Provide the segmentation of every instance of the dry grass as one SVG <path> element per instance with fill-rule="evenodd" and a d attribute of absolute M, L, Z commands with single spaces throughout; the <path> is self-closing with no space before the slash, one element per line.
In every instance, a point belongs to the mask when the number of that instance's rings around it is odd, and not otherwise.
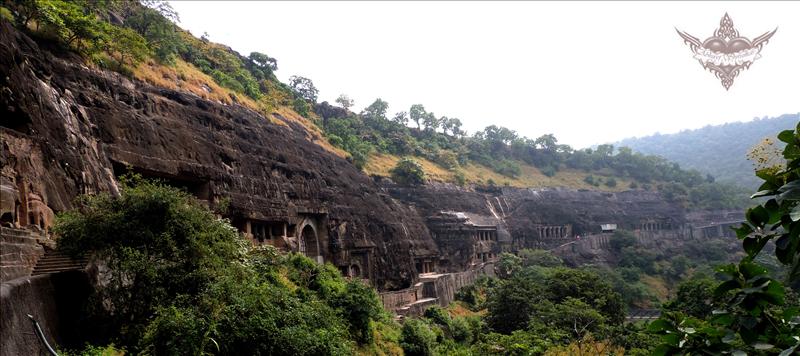
<path fill-rule="evenodd" d="M 191 64 L 177 58 L 175 65 L 171 67 L 159 64 L 152 60 L 145 61 L 138 65 L 133 71 L 134 77 L 155 86 L 176 90 L 190 92 L 204 99 L 221 103 L 228 105 L 232 104 L 231 94 L 234 94 L 241 103 L 253 109 L 257 109 L 255 102 L 248 98 L 242 98 L 243 95 L 237 95 L 230 90 L 222 87 L 215 83 L 211 77 L 202 72 Z"/>
<path fill-rule="evenodd" d="M 658 300 L 663 301 L 668 299 L 670 294 L 669 289 L 663 279 L 656 277 L 648 275 L 643 274 L 640 278 L 641 282 L 645 284 L 648 288 L 651 291 L 655 294 Z"/>
<path fill-rule="evenodd" d="M 390 170 L 395 167 L 400 159 L 400 157 L 394 155 L 381 153 L 374 153 L 369 158 L 363 169 L 366 174 L 370 175 L 374 175 L 387 177 L 391 175 Z M 454 173 L 422 157 L 413 157 L 422 167 L 428 179 L 439 182 L 453 182 Z"/>
<path fill-rule="evenodd" d="M 308 119 L 300 115 L 290 108 L 286 107 L 280 107 L 274 112 L 286 120 L 296 123 L 305 129 L 308 139 L 332 153 L 344 158 L 350 155 L 345 151 L 332 145 L 328 141 L 324 136 L 321 130 L 312 119 Z M 280 120 L 273 117 L 273 121 L 280 121 Z M 289 126 L 285 123 L 281 122 L 282 125 Z"/>
<path fill-rule="evenodd" d="M 306 130 L 307 138 L 328 151 L 341 157 L 349 155 L 344 151 L 331 145 L 323 135 L 319 127 L 310 120 L 298 114 L 289 107 L 275 105 L 283 99 L 266 96 L 260 100 L 256 101 L 245 95 L 220 86 L 208 75 L 204 73 L 190 63 L 177 59 L 175 65 L 171 67 L 159 64 L 151 60 L 142 63 L 133 70 L 133 77 L 155 86 L 180 91 L 189 92 L 207 100 L 229 105 L 234 104 L 233 96 L 239 104 L 260 113 L 272 123 L 289 127 L 288 122 L 293 122 L 298 124 Z M 280 114 L 281 119 L 272 114 Z"/>
<path fill-rule="evenodd" d="M 469 309 L 460 301 L 452 302 L 447 309 L 451 317 L 461 317 L 478 316 L 482 316 L 486 315 L 488 311 L 485 309 L 480 310 L 476 312 Z"/>
<path fill-rule="evenodd" d="M 521 169 L 520 176 L 513 178 L 502 175 L 483 165 L 471 163 L 461 169 L 468 184 L 487 184 L 490 180 L 499 185 L 506 185 L 515 187 L 528 188 L 561 187 L 575 189 L 584 189 L 619 192 L 630 189 L 631 180 L 615 177 L 617 184 L 614 188 L 602 184 L 598 187 L 588 184 L 584 180 L 588 173 L 571 169 L 563 169 L 557 172 L 553 177 L 549 177 L 540 172 L 537 168 L 518 161 Z M 392 169 L 401 158 L 392 154 L 376 153 L 371 155 L 363 170 L 368 174 L 389 177 Z M 446 169 L 432 162 L 420 157 L 412 157 L 422 165 L 428 179 L 438 182 L 454 182 L 454 172 Z M 601 177 L 604 181 L 607 177 L 594 173 L 594 177 Z"/>

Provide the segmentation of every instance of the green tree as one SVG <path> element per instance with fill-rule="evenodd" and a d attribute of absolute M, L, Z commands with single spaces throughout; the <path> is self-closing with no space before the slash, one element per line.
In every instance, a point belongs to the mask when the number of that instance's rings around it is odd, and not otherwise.
<path fill-rule="evenodd" d="M 316 102 L 318 94 L 318 90 L 310 79 L 300 76 L 294 75 L 289 78 L 289 85 L 294 92 L 298 95 L 305 100 L 312 102 Z"/>
<path fill-rule="evenodd" d="M 679 311 L 689 316 L 697 318 L 706 318 L 711 316 L 714 309 L 714 305 L 719 305 L 721 298 L 715 297 L 714 290 L 718 283 L 717 281 L 707 278 L 698 278 L 689 280 L 679 283 L 675 298 L 664 305 L 664 309 L 670 311 Z"/>
<path fill-rule="evenodd" d="M 757 263 L 756 259 L 770 240 L 775 242 L 774 256 L 790 270 L 786 277 L 787 284 L 792 285 L 800 280 L 800 213 L 800 207 L 800 126 L 794 130 L 785 130 L 778 135 L 778 139 L 786 144 L 782 154 L 785 164 L 762 167 L 755 174 L 764 181 L 754 197 L 762 197 L 761 203 L 747 210 L 745 223 L 735 231 L 747 255 L 737 264 L 730 264 L 719 268 L 718 272 L 726 279 L 714 289 L 714 296 L 723 299 L 711 317 L 705 320 L 686 316 L 680 312 L 667 313 L 650 325 L 650 330 L 662 334 L 662 343 L 656 350 L 656 354 L 693 353 L 719 353 L 723 352 L 790 355 L 800 350 L 800 312 L 795 307 L 785 307 L 787 291 L 783 284 L 769 275 L 769 271 Z"/>
<path fill-rule="evenodd" d="M 122 3 L 126 13 L 124 25 L 132 29 L 145 38 L 150 48 L 152 48 L 156 58 L 161 62 L 170 64 L 174 63 L 176 56 L 182 49 L 184 45 L 174 22 L 178 20 L 178 15 L 167 1 L 144 1 L 142 6 L 136 3 Z"/>
<path fill-rule="evenodd" d="M 277 61 L 276 59 L 268 56 L 268 55 L 258 52 L 251 52 L 248 58 L 261 70 L 267 73 L 272 73 L 278 70 Z"/>
<path fill-rule="evenodd" d="M 436 335 L 425 322 L 415 319 L 408 319 L 403 325 L 400 340 L 400 344 L 405 354 L 411 356 L 426 356 L 433 355 L 434 348 L 436 341 Z"/>
<path fill-rule="evenodd" d="M 400 160 L 397 164 L 391 171 L 392 177 L 397 183 L 405 185 L 422 185 L 425 181 L 425 174 L 421 165 L 416 161 L 407 157 Z"/>
<path fill-rule="evenodd" d="M 354 101 L 350 97 L 345 94 L 340 94 L 335 101 L 337 103 L 343 108 L 348 110 L 354 105 Z"/>
<path fill-rule="evenodd" d="M 518 252 L 523 264 L 524 267 L 532 266 L 553 267 L 563 266 L 563 262 L 560 258 L 545 250 L 535 249 L 524 249 Z"/>
<path fill-rule="evenodd" d="M 229 262 L 239 258 L 239 240 L 235 230 L 217 218 L 186 193 L 164 185 L 131 177 L 122 181 L 120 197 L 103 194 L 82 198 L 78 209 L 66 212 L 58 217 L 54 230 L 59 236 L 58 247 L 73 255 L 90 252 L 94 260 L 104 262 L 110 269 L 102 288 L 96 291 L 92 310 L 108 321 L 108 327 L 119 332 L 122 338 L 130 342 L 137 341 L 142 337 L 143 327 L 155 312 L 160 304 L 186 294 L 198 294 L 216 279 L 216 270 L 223 269 Z"/>
<path fill-rule="evenodd" d="M 428 115 L 423 105 L 419 104 L 415 104 L 410 107 L 409 113 L 409 117 L 410 121 L 412 121 L 416 123 L 418 129 L 422 129 L 421 123 Z"/>

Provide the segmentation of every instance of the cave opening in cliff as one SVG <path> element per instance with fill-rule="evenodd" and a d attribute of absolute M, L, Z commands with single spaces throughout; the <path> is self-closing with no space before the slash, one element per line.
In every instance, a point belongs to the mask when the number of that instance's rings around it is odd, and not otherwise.
<path fill-rule="evenodd" d="M 118 178 L 128 173 L 134 173 L 140 175 L 146 179 L 157 180 L 167 185 L 186 191 L 200 200 L 211 201 L 211 191 L 209 181 L 199 178 L 186 175 L 177 175 L 148 169 L 129 165 L 120 162 L 112 161 L 114 175 Z"/>
<path fill-rule="evenodd" d="M 29 126 L 31 121 L 27 114 L 20 110 L 10 110 L 6 109 L 1 112 L 0 117 L 3 117 L 3 120 L 0 120 L 0 127 L 4 127 L 25 134 L 29 134 Z"/>
<path fill-rule="evenodd" d="M 316 259 L 320 256 L 319 249 L 319 244 L 316 233 L 311 225 L 306 225 L 301 232 L 299 247 L 301 253 L 309 257 Z"/>

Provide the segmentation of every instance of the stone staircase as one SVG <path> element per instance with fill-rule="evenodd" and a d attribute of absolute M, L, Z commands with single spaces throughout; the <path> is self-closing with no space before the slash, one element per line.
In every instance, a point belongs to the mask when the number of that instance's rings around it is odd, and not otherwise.
<path fill-rule="evenodd" d="M 43 245 L 45 238 L 28 230 L 5 227 L 0 227 L 0 282 L 5 282 L 19 277 L 29 276 L 38 260 L 45 252 Z"/>
<path fill-rule="evenodd" d="M 84 269 L 87 264 L 87 260 L 85 256 L 78 259 L 74 259 L 60 251 L 56 250 L 47 249 L 43 257 L 39 259 L 33 270 L 32 275 L 37 275 L 49 273 L 54 273 L 72 270 L 77 270 Z"/>

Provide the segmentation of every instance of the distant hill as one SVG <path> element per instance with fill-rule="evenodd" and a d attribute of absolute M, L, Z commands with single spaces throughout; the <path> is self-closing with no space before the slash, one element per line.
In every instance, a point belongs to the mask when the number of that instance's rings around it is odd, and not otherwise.
<path fill-rule="evenodd" d="M 658 155 L 678 163 L 684 168 L 692 168 L 712 175 L 720 181 L 735 183 L 754 190 L 760 182 L 753 174 L 753 165 L 745 157 L 751 148 L 765 138 L 775 138 L 780 131 L 793 128 L 798 124 L 798 114 L 787 114 L 779 117 L 758 119 L 747 122 L 740 122 L 709 126 L 693 130 L 686 130 L 673 134 L 660 134 L 639 138 L 629 138 L 613 144 L 616 147 L 627 146 L 640 153 Z"/>

